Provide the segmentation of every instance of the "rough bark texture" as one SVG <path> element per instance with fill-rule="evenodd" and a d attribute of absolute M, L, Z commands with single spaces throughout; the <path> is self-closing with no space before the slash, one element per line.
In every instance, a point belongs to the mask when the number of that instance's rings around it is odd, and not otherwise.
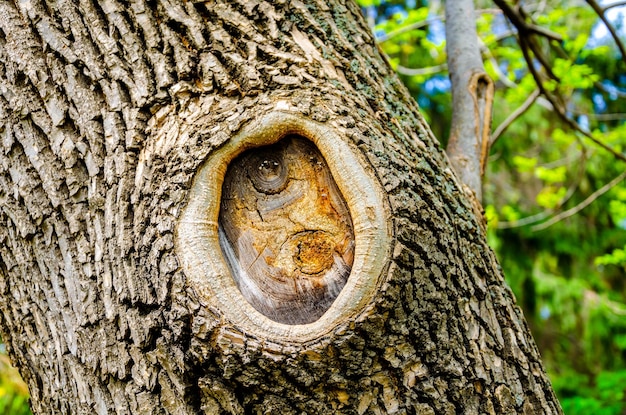
<path fill-rule="evenodd" d="M 31 390 L 33 411 L 38 414 L 329 414 L 561 413 L 530 333 L 463 193 L 415 105 L 379 53 L 355 3 L 343 1 L 269 1 L 253 0 L 196 2 L 168 0 L 118 2 L 83 0 L 0 2 L 0 300 L 2 337 Z M 205 159 L 241 129 L 276 109 L 277 102 L 287 103 L 291 113 L 331 128 L 357 152 L 384 187 L 392 239 L 391 253 L 373 299 L 354 317 L 336 321 L 317 339 L 301 341 L 261 338 L 223 317 L 225 311 L 207 306 L 183 270 L 174 243 L 177 224 L 195 175 Z"/>

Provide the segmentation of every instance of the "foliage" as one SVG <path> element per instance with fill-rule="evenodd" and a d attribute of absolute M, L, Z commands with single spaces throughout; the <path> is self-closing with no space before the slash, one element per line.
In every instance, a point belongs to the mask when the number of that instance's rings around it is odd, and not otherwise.
<path fill-rule="evenodd" d="M 0 354 L 0 415 L 30 415 L 31 413 L 28 403 L 28 391 L 25 385 L 21 379 L 16 369 L 11 366 L 8 357 L 4 354 Z"/>
<path fill-rule="evenodd" d="M 566 414 L 626 414 L 626 60 L 618 46 L 626 41 L 626 7 L 608 8 L 604 13 L 619 38 L 614 38 L 591 6 L 596 2 L 548 0 L 517 3 L 515 9 L 504 0 L 477 1 L 476 21 L 486 70 L 497 84 L 493 119 L 494 140 L 484 187 L 485 214 L 489 224 L 489 241 L 497 252 L 508 281 L 523 308 Z M 436 135 L 445 146 L 450 122 L 450 86 L 446 72 L 445 35 L 441 1 L 382 0 L 361 2 L 384 52 L 420 105 Z"/>

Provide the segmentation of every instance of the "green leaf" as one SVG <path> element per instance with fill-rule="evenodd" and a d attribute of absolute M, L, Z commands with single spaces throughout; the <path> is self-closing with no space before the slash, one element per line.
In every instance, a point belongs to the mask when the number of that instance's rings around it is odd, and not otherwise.
<path fill-rule="evenodd" d="M 485 207 L 485 211 L 484 215 L 489 227 L 496 228 L 498 223 L 498 214 L 496 209 L 494 205 L 490 204 Z"/>
<path fill-rule="evenodd" d="M 530 158 L 522 156 L 514 156 L 512 161 L 518 171 L 523 173 L 533 171 L 536 165 L 538 160 L 535 158 Z"/>
<path fill-rule="evenodd" d="M 555 128 L 552 132 L 552 138 L 556 144 L 560 146 L 565 147 L 569 145 L 576 140 L 575 136 L 573 134 L 569 134 L 567 133 L 563 130 L 559 128 Z"/>
<path fill-rule="evenodd" d="M 609 254 L 604 255 L 596 258 L 594 263 L 597 265 L 626 265 L 626 245 L 623 249 L 615 249 Z"/>
<path fill-rule="evenodd" d="M 362 7 L 368 7 L 375 6 L 379 6 L 381 2 L 381 0 L 357 0 L 357 4 Z"/>
<path fill-rule="evenodd" d="M 561 166 L 551 169 L 539 166 L 535 171 L 535 176 L 545 182 L 550 184 L 561 183 L 565 181 L 568 169 L 567 166 Z"/>
<path fill-rule="evenodd" d="M 561 81 L 557 84 L 561 89 L 565 89 L 569 88 L 574 89 L 584 89 L 592 87 L 594 83 L 599 80 L 599 76 L 593 73 L 593 69 L 587 65 L 583 64 L 575 64 L 567 59 L 556 58 L 553 63 L 552 71 Z"/>
<path fill-rule="evenodd" d="M 619 334 L 615 336 L 614 336 L 613 340 L 614 342 L 621 350 L 626 351 L 626 334 Z"/>
<path fill-rule="evenodd" d="M 513 222 L 519 220 L 521 217 L 520 213 L 514 207 L 509 205 L 506 205 L 502 207 L 500 212 L 502 217 L 507 221 Z"/>
<path fill-rule="evenodd" d="M 581 50 L 585 47 L 588 41 L 589 37 L 589 33 L 585 32 L 581 32 L 573 39 L 569 39 L 563 42 L 564 43 L 564 47 L 571 55 L 575 55 L 579 54 Z"/>
<path fill-rule="evenodd" d="M 539 206 L 549 209 L 554 209 L 559 206 L 561 202 L 567 191 L 565 187 L 561 186 L 551 186 L 551 185 L 543 188 L 536 197 L 536 201 Z"/>
<path fill-rule="evenodd" d="M 620 224 L 626 221 L 626 202 L 621 200 L 611 200 L 609 203 L 609 210 L 611 217 L 612 221 L 617 224 Z M 626 190 L 626 189 L 619 189 L 622 190 Z"/>

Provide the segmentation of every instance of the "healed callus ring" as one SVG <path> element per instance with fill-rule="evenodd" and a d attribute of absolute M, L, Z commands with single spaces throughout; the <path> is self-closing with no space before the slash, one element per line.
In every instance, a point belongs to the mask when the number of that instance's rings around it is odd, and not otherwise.
<path fill-rule="evenodd" d="M 221 246 L 234 278 L 245 299 L 260 312 L 274 321 L 289 324 L 303 324 L 315 321 L 328 309 L 343 287 L 350 273 L 354 256 L 354 234 L 349 211 L 321 154 L 310 141 L 298 136 L 289 136 L 272 145 L 249 150 L 230 163 L 224 180 L 219 220 Z"/>
<path fill-rule="evenodd" d="M 380 286 L 392 247 L 389 209 L 384 190 L 367 160 L 351 140 L 329 124 L 322 124 L 285 110 L 274 110 L 249 123 L 209 155 L 198 168 L 190 187 L 187 203 L 179 216 L 176 235 L 176 251 L 189 288 L 206 308 L 219 317 L 222 336 L 229 342 L 241 335 L 265 339 L 269 344 L 304 343 L 323 337 L 367 308 Z M 276 106 L 289 107 L 285 102 Z"/>

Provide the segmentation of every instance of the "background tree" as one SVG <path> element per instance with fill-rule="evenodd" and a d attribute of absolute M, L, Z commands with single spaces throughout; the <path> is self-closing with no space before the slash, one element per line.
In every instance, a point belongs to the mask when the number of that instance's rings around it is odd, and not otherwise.
<path fill-rule="evenodd" d="M 484 189 L 484 202 L 488 219 L 490 244 L 495 247 L 508 281 L 525 311 L 566 414 L 606 413 L 621 414 L 624 410 L 626 368 L 624 360 L 625 311 L 624 272 L 625 221 L 624 144 L 626 89 L 624 54 L 624 2 L 607 2 L 600 6 L 594 1 L 564 2 L 556 1 L 518 2 L 477 2 L 476 14 L 485 68 L 496 83 L 492 147 Z M 442 2 L 389 1 L 362 2 L 381 46 L 423 110 L 437 136 L 446 139 L 450 123 L 451 106 L 444 32 L 445 19 Z"/>
<path fill-rule="evenodd" d="M 29 386 L 34 412 L 39 413 L 420 413 L 561 413 L 533 342 L 470 205 L 437 143 L 407 92 L 378 51 L 356 4 L 349 2 L 166 2 L 122 2 L 69 1 L 0 3 L 0 61 L 2 136 L 0 180 L 0 288 L 3 338 Z M 294 134 L 311 140 L 326 159 L 312 166 L 328 167 L 353 219 L 355 248 L 352 276 L 322 319 L 306 325 L 278 324 L 254 309 L 237 290 L 218 245 L 218 217 L 222 179 L 228 163 L 248 148 L 269 145 Z M 257 166 L 272 179 L 280 176 L 281 162 L 267 159 Z"/>

